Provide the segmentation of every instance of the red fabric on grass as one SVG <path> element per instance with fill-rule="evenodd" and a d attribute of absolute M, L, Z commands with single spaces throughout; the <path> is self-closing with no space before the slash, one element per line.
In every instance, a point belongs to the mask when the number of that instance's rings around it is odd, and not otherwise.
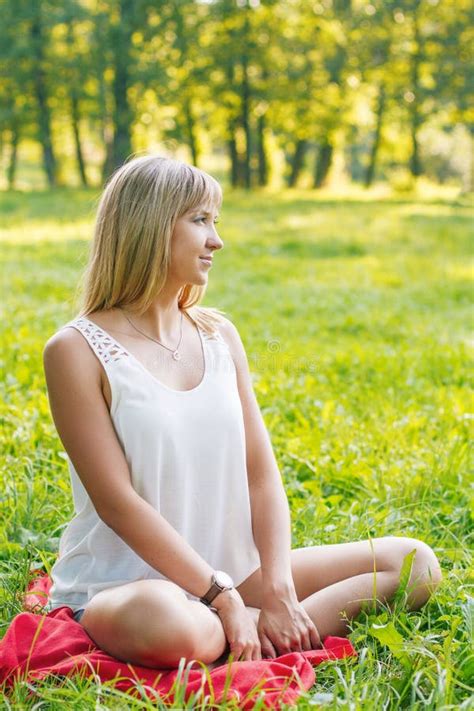
<path fill-rule="evenodd" d="M 5 683 L 6 689 L 19 677 L 31 682 L 51 674 L 66 676 L 79 671 L 88 676 L 94 672 L 103 682 L 117 678 L 113 686 L 138 696 L 141 684 L 149 698 L 160 697 L 170 703 L 173 699 L 172 687 L 179 673 L 178 668 L 171 670 L 153 669 L 120 661 L 106 653 L 96 646 L 83 627 L 73 619 L 71 609 L 65 605 L 46 614 L 33 612 L 44 607 L 51 584 L 48 574 L 40 574 L 29 583 L 24 604 L 26 611 L 15 616 L 0 644 L 0 681 Z M 265 691 L 265 703 L 268 708 L 278 708 L 281 703 L 293 704 L 303 691 L 308 689 L 316 682 L 313 667 L 325 660 L 357 655 L 347 638 L 325 637 L 323 649 L 285 654 L 273 659 L 245 662 L 226 663 L 210 671 L 211 689 L 200 664 L 196 662 L 182 673 L 181 680 L 187 677 L 185 699 L 202 688 L 203 696 L 214 693 L 214 704 L 235 696 L 241 703 L 238 708 L 251 709 L 261 692 Z M 250 690 L 260 681 L 260 688 L 249 697 Z M 228 689 L 225 696 L 226 677 Z"/>

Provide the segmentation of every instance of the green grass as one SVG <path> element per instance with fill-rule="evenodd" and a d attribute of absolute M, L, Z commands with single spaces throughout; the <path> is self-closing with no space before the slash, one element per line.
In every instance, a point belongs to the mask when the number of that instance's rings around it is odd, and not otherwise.
<path fill-rule="evenodd" d="M 292 511 L 293 547 L 356 540 L 387 535 L 404 535 L 422 539 L 435 549 L 445 574 L 441 585 L 422 611 L 407 613 L 401 604 L 394 612 L 364 613 L 351 623 L 351 638 L 359 658 L 326 663 L 316 669 L 317 685 L 299 701 L 298 708 L 411 709 L 471 708 L 474 661 L 472 641 L 474 608 L 469 575 L 472 545 L 472 479 L 469 475 L 469 437 L 472 432 L 472 210 L 467 203 L 446 197 L 386 199 L 303 191 L 247 193 L 237 191 L 226 195 L 219 227 L 225 246 L 216 256 L 204 303 L 222 308 L 238 327 L 247 350 L 256 392 L 284 480 Z M 80 190 L 49 192 L 1 194 L 3 290 L 4 386 L 2 410 L 4 461 L 0 476 L 0 558 L 3 586 L 0 603 L 0 637 L 20 609 L 27 568 L 34 561 L 50 567 L 54 563 L 59 536 L 73 513 L 66 462 L 50 415 L 42 367 L 44 341 L 76 313 L 73 298 L 78 276 L 86 259 L 97 192 Z M 78 708 L 151 708 L 151 702 L 133 701 L 114 690 L 76 679 L 59 684 L 50 679 L 37 686 L 36 699 L 29 699 L 26 684 L 18 684 L 5 708 L 58 708 L 65 703 Z"/>

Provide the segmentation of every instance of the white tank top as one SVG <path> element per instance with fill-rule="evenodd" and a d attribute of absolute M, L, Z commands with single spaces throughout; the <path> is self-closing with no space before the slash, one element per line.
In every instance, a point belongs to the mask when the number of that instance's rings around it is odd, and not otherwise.
<path fill-rule="evenodd" d="M 158 381 L 144 365 L 105 331 L 84 316 L 67 323 L 63 328 L 74 327 L 83 335 L 104 367 L 111 389 L 111 418 L 130 470 L 132 484 L 137 493 L 158 511 L 211 567 L 226 571 L 238 585 L 260 566 L 260 557 L 253 537 L 247 475 L 244 422 L 234 363 L 228 347 L 220 333 L 211 336 L 197 325 L 206 366 L 201 382 L 191 390 L 177 391 Z M 69 457 L 67 457 L 74 501 L 75 515 L 64 530 L 59 543 L 59 555 L 51 571 L 52 585 L 47 606 L 50 610 L 65 604 L 75 610 L 83 607 L 101 590 L 141 579 L 170 579 L 148 564 L 100 519 Z M 184 590 L 189 600 L 199 600 L 196 596 Z"/>

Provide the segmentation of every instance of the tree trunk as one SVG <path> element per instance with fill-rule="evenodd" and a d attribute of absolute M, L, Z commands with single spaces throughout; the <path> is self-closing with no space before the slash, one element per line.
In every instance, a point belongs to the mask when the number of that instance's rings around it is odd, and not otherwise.
<path fill-rule="evenodd" d="M 332 162 L 334 151 L 331 136 L 341 121 L 341 110 L 339 108 L 327 117 L 325 126 L 326 134 L 320 143 L 315 164 L 313 188 L 320 188 L 325 184 Z M 329 75 L 329 82 L 336 84 L 340 87 L 340 103 L 343 105 L 345 86 L 342 76 L 342 72 L 348 59 L 348 50 L 346 45 L 336 40 L 335 52 L 330 54 L 325 61 L 325 65 Z M 352 0 L 336 0 L 333 4 L 333 8 L 335 16 L 340 22 L 350 21 L 352 10 Z"/>
<path fill-rule="evenodd" d="M 230 163 L 230 175 L 232 187 L 237 187 L 239 184 L 239 159 L 237 149 L 237 144 L 235 138 L 235 119 L 230 119 L 228 123 L 228 137 L 227 141 Z"/>
<path fill-rule="evenodd" d="M 75 90 L 72 90 L 71 95 L 71 109 L 72 125 L 74 136 L 75 148 L 77 164 L 81 180 L 83 187 L 88 187 L 88 183 L 86 173 L 80 137 L 80 125 L 79 104 L 79 100 L 75 94 Z"/>
<path fill-rule="evenodd" d="M 15 121 L 11 128 L 11 149 L 8 167 L 7 171 L 8 189 L 14 189 L 17 163 L 17 157 L 19 138 L 19 132 L 18 125 Z"/>
<path fill-rule="evenodd" d="M 248 43 L 251 33 L 249 17 L 250 6 L 246 3 L 243 8 L 244 17 L 243 32 L 240 38 L 242 49 L 241 59 L 242 79 L 240 87 L 241 103 L 241 113 L 240 124 L 243 129 L 245 137 L 245 151 L 242 162 L 242 185 L 249 190 L 252 186 L 252 137 L 250 113 L 251 94 L 249 74 L 248 67 L 249 69 Z"/>
<path fill-rule="evenodd" d="M 200 159 L 200 151 L 199 142 L 197 136 L 196 123 L 192 109 L 192 100 L 189 91 L 189 87 L 193 85 L 188 76 L 181 86 L 181 91 L 184 97 L 183 104 L 187 137 L 187 141 L 190 149 L 192 160 L 192 164 L 197 167 Z M 188 58 L 188 46 L 185 23 L 183 16 L 178 4 L 174 4 L 173 9 L 173 17 L 176 24 L 176 40 L 180 53 L 180 57 L 179 61 L 184 65 Z"/>
<path fill-rule="evenodd" d="M 268 161 L 266 144 L 265 139 L 265 132 L 266 122 L 265 115 L 261 114 L 258 118 L 257 125 L 257 140 L 258 162 L 258 183 L 260 186 L 264 186 L 268 184 Z"/>
<path fill-rule="evenodd" d="M 304 162 L 304 158 L 307 150 L 308 144 L 307 139 L 298 139 L 296 143 L 295 150 L 291 160 L 291 173 L 288 182 L 288 187 L 295 187 L 297 183 Z"/>
<path fill-rule="evenodd" d="M 52 144 L 51 115 L 48 100 L 47 86 L 44 68 L 44 40 L 40 17 L 40 12 L 41 6 L 39 0 L 36 5 L 36 12 L 30 28 L 30 35 L 32 43 L 32 53 L 35 59 L 33 71 L 33 80 L 34 88 L 38 105 L 38 119 L 39 139 L 42 146 L 43 156 L 43 164 L 49 186 L 53 189 L 57 184 L 57 175 L 56 177 L 57 165 Z"/>
<path fill-rule="evenodd" d="M 239 155 L 236 138 L 236 132 L 238 125 L 238 118 L 233 115 L 233 107 L 230 105 L 228 106 L 229 116 L 227 123 L 227 144 L 230 162 L 230 182 L 233 188 L 242 185 L 242 162 Z M 234 86 L 234 65 L 227 65 L 226 70 L 227 81 L 229 88 Z"/>
<path fill-rule="evenodd" d="M 128 99 L 128 91 L 130 80 L 129 68 L 131 63 L 130 50 L 133 27 L 132 23 L 134 7 L 133 0 L 119 0 L 119 22 L 115 27 L 114 58 L 115 72 L 113 84 L 114 106 L 113 118 L 114 132 L 112 150 L 112 165 L 114 169 L 122 165 L 132 152 L 131 137 L 131 129 L 132 113 Z"/>
<path fill-rule="evenodd" d="M 421 160 L 419 154 L 418 131 L 421 125 L 422 121 L 416 105 L 416 98 L 411 108 L 411 131 L 412 151 L 410 161 L 410 170 L 413 176 L 418 177 L 422 172 Z"/>
<path fill-rule="evenodd" d="M 88 186 L 80 137 L 80 122 L 79 99 L 78 90 L 79 80 L 76 72 L 72 69 L 68 78 L 70 83 L 69 87 L 71 110 L 71 116 L 75 147 L 76 158 L 81 182 L 84 187 Z M 67 39 L 70 56 L 74 57 L 74 28 L 72 20 L 67 21 Z"/>
<path fill-rule="evenodd" d="M 369 164 L 367 168 L 364 185 L 368 189 L 372 184 L 375 172 L 376 162 L 381 139 L 381 134 L 386 98 L 385 84 L 381 83 L 379 90 L 376 114 L 376 125 L 374 139 L 371 150 Z"/>
<path fill-rule="evenodd" d="M 315 168 L 314 182 L 313 187 L 318 189 L 322 187 L 326 181 L 331 163 L 333 154 L 333 146 L 327 137 L 326 137 L 321 144 L 317 153 L 317 156 Z"/>
<path fill-rule="evenodd" d="M 99 84 L 99 106 L 101 110 L 101 137 L 104 145 L 105 157 L 102 167 L 102 181 L 105 182 L 108 177 L 113 171 L 113 131 L 112 122 L 109 109 L 107 105 L 107 86 L 104 77 L 104 69 L 102 68 L 99 72 L 98 80 Z"/>
<path fill-rule="evenodd" d="M 185 118 L 187 130 L 189 147 L 191 152 L 192 160 L 192 164 L 197 167 L 200 160 L 200 153 L 198 141 L 196 133 L 196 123 L 192 111 L 191 99 L 187 96 L 184 103 Z"/>
<path fill-rule="evenodd" d="M 248 59 L 245 53 L 242 57 L 242 68 L 243 74 L 241 88 L 241 124 L 245 134 L 245 140 L 246 144 L 243 165 L 243 186 L 249 189 L 252 185 L 251 164 L 252 153 L 250 119 L 250 88 L 248 74 Z"/>
<path fill-rule="evenodd" d="M 419 110 L 420 102 L 420 76 L 419 78 L 422 49 L 421 48 L 421 37 L 419 29 L 418 16 L 418 9 L 419 5 L 415 4 L 413 21 L 414 25 L 414 37 L 416 49 L 412 57 L 411 68 L 412 90 L 414 98 L 410 105 L 410 115 L 411 119 L 410 123 L 412 147 L 412 151 L 410 161 L 410 169 L 413 176 L 418 177 L 422 172 L 421 162 L 419 153 L 418 132 L 422 122 L 422 117 Z"/>
<path fill-rule="evenodd" d="M 109 20 L 99 13 L 94 26 L 94 59 L 96 67 L 98 86 L 99 125 L 100 137 L 104 150 L 104 159 L 101 168 L 101 180 L 104 184 L 113 171 L 113 145 L 112 100 L 108 85 L 105 79 L 106 73 L 109 67 L 107 59 L 106 48 L 104 39 L 109 31 Z"/>

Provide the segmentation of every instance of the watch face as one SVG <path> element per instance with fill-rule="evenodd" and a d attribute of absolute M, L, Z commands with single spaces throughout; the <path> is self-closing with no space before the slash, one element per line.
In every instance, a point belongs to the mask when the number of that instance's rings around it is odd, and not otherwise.
<path fill-rule="evenodd" d="M 231 588 L 235 585 L 232 579 L 228 574 L 223 571 L 215 571 L 215 579 L 217 583 L 220 587 L 227 588 Z"/>

